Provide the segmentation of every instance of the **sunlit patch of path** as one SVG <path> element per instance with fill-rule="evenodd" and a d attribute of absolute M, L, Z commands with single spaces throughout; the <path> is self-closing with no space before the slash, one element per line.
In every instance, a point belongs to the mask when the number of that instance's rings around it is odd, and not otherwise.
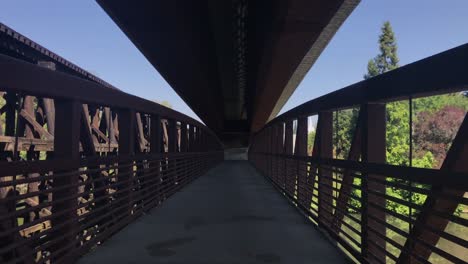
<path fill-rule="evenodd" d="M 79 261 L 80 264 L 99 263 L 165 263 L 169 264 L 188 263 L 222 264 L 243 263 L 348 263 L 340 252 L 328 241 L 262 176 L 246 161 L 225 161 L 170 198 L 161 206 L 153 210 L 125 228 Z"/>

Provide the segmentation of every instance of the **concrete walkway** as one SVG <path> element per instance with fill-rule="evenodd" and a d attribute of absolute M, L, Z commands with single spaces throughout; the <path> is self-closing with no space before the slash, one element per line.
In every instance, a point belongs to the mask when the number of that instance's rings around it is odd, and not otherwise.
<path fill-rule="evenodd" d="M 121 263 L 210 264 L 286 263 L 300 264 L 305 263 L 348 263 L 335 247 L 325 240 L 312 225 L 275 190 L 273 186 L 246 161 L 225 161 L 169 199 L 160 207 L 152 210 L 149 214 L 140 218 L 81 259 L 78 263 L 82 264 L 95 263 Z"/>

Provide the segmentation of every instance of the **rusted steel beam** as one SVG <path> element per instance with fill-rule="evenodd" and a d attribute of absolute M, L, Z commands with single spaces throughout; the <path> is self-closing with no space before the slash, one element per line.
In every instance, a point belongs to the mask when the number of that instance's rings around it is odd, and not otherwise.
<path fill-rule="evenodd" d="M 340 190 L 338 196 L 336 206 L 337 207 L 334 213 L 333 224 L 334 229 L 338 233 L 341 227 L 342 222 L 344 217 L 344 212 L 348 211 L 347 206 L 350 199 L 350 196 L 352 192 L 352 185 L 354 181 L 354 174 L 352 170 L 346 168 L 342 175 L 342 182 Z M 347 159 L 353 161 L 358 161 L 361 155 L 362 139 L 362 131 L 363 123 L 362 125 L 363 119 L 362 113 L 360 110 L 356 124 Z"/>
<path fill-rule="evenodd" d="M 201 132 L 200 134 L 200 129 L 197 125 L 194 136 L 194 150 L 197 152 L 201 151 L 200 150 L 200 138 Z"/>
<path fill-rule="evenodd" d="M 177 132 L 176 121 L 172 119 L 169 119 L 168 122 L 168 152 L 173 153 L 173 152 L 177 152 Z"/>
<path fill-rule="evenodd" d="M 28 60 L 38 60 L 37 64 L 50 70 L 56 70 L 57 66 L 64 71 L 80 77 L 85 78 L 98 83 L 112 89 L 117 89 L 108 83 L 58 55 L 19 33 L 0 22 L 0 36 L 10 45 L 6 45 L 15 55 L 20 56 L 28 54 Z"/>
<path fill-rule="evenodd" d="M 28 151 L 33 146 L 35 151 L 43 151 L 50 152 L 54 150 L 53 140 L 35 139 L 30 139 L 22 137 L 23 138 L 18 138 L 18 151 Z M 14 150 L 15 144 L 15 137 L 7 136 L 0 136 L 0 144 L 3 144 L 3 147 L 2 151 L 11 152 Z M 118 144 L 114 143 L 115 144 L 99 143 L 94 145 L 97 152 L 110 152 L 114 151 L 118 148 Z M 80 146 L 80 151 L 84 151 L 81 145 Z"/>
<path fill-rule="evenodd" d="M 331 223 L 333 208 L 333 190 L 327 186 L 333 186 L 333 174 L 328 167 L 321 165 L 318 168 L 318 197 L 319 195 L 318 204 L 319 202 L 318 210 L 319 224 L 329 226 Z M 333 158 L 333 112 L 319 112 L 319 118 L 320 126 L 318 126 L 317 134 L 319 135 L 318 142 L 318 156 L 321 158 Z"/>
<path fill-rule="evenodd" d="M 372 218 L 385 222 L 386 216 L 385 212 L 369 204 L 373 204 L 385 208 L 386 204 L 385 198 L 369 193 L 369 189 L 375 192 L 385 193 L 385 185 L 372 179 L 380 180 L 382 176 L 374 174 L 363 174 L 362 187 L 362 246 L 361 250 L 364 258 L 369 258 L 372 253 L 373 258 L 385 263 L 386 259 L 386 255 L 378 247 L 386 248 L 386 241 L 381 238 L 386 236 L 386 227 Z M 386 108 L 385 104 L 365 104 L 360 107 L 363 114 L 362 153 L 362 159 L 364 163 L 371 162 L 384 164 L 386 161 Z M 374 231 L 369 230 L 371 227 Z M 369 217 L 370 214 L 373 218 Z"/>
<path fill-rule="evenodd" d="M 30 112 L 25 109 L 20 110 L 20 115 L 27 121 L 26 132 L 26 138 L 35 138 L 34 133 L 35 131 L 42 139 L 42 137 L 48 140 L 52 140 L 53 139 L 53 135 L 48 132 L 44 127 L 35 120 L 34 113 L 28 113 Z"/>
<path fill-rule="evenodd" d="M 172 119 L 168 119 L 168 153 L 173 153 L 178 152 L 178 148 L 177 143 L 178 140 L 177 125 L 176 121 Z M 169 171 L 174 171 L 177 165 L 176 160 L 168 160 L 167 163 L 168 163 L 168 167 L 167 167 Z M 169 181 L 171 183 L 169 184 L 174 184 L 178 183 L 179 179 L 179 175 L 176 174 L 178 173 L 174 173 Z M 199 135 L 198 134 L 197 141 L 200 141 Z"/>
<path fill-rule="evenodd" d="M 119 135 L 119 131 L 118 114 L 116 113 L 112 113 L 113 123 L 112 121 L 113 125 L 113 128 L 115 129 L 113 129 L 116 140 L 118 141 Z"/>
<path fill-rule="evenodd" d="M 18 101 L 18 97 L 15 92 L 10 92 L 5 95 L 6 104 L 5 105 L 5 136 L 15 136 L 15 126 L 16 112 Z"/>
<path fill-rule="evenodd" d="M 52 135 L 56 134 L 55 133 L 55 105 L 53 99 L 45 98 L 41 99 L 43 100 L 44 108 L 46 117 L 47 125 L 48 132 Z"/>
<path fill-rule="evenodd" d="M 96 106 L 94 106 L 89 109 L 93 111 L 90 112 L 91 118 L 91 126 L 94 127 L 99 128 L 101 121 L 100 113 L 101 115 L 100 107 Z"/>
<path fill-rule="evenodd" d="M 51 98 L 63 98 L 74 99 L 84 103 L 119 108 L 125 107 L 131 105 L 135 112 L 141 112 L 149 114 L 158 114 L 162 117 L 169 117 L 179 121 L 195 125 L 199 127 L 204 127 L 204 130 L 212 136 L 220 143 L 214 133 L 199 122 L 181 113 L 147 100 L 119 91 L 108 88 L 96 83 L 68 75 L 60 72 L 56 72 L 22 61 L 4 55 L 0 55 L 0 72 L 2 72 L 2 77 L 0 80 L 0 86 L 5 91 L 19 91 L 32 96 Z M 23 77 L 28 75 L 28 79 Z M 62 88 L 67 86 L 67 90 Z"/>
<path fill-rule="evenodd" d="M 284 154 L 288 155 L 292 155 L 293 153 L 293 124 L 292 120 L 288 120 L 285 124 L 285 129 L 284 150 Z M 291 194 L 294 193 L 293 182 L 295 179 L 294 173 L 293 175 L 294 170 L 292 162 L 286 159 L 284 162 L 285 170 L 284 178 L 286 191 Z"/>
<path fill-rule="evenodd" d="M 271 131 L 272 129 L 271 144 L 271 153 L 273 154 L 271 158 L 271 171 L 272 169 L 271 175 L 273 179 L 274 182 L 279 185 L 278 178 L 278 164 L 277 160 L 278 142 L 278 125 L 274 125 L 276 126 L 272 126 Z"/>
<path fill-rule="evenodd" d="M 146 150 L 147 140 L 145 139 L 144 132 L 142 118 L 140 113 L 136 113 L 136 126 L 138 138 L 139 148 L 140 152 L 144 152 L 145 148 Z"/>
<path fill-rule="evenodd" d="M 416 263 L 415 257 L 407 253 L 411 252 L 423 259 L 428 260 L 433 250 L 429 247 L 435 247 L 441 236 L 435 232 L 427 230 L 426 226 L 436 231 L 444 231 L 451 220 L 438 216 L 435 213 L 446 215 L 453 215 L 459 203 L 456 199 L 444 199 L 444 195 L 449 195 L 453 197 L 462 198 L 466 190 L 462 188 L 459 189 L 449 188 L 436 184 L 431 186 L 431 194 L 426 199 L 421 211 L 416 220 L 416 223 L 410 231 L 404 246 L 405 251 L 400 254 L 397 263 Z M 450 148 L 440 170 L 450 172 L 468 172 L 468 115 L 466 115 Z M 421 244 L 423 241 L 427 246 Z"/>
<path fill-rule="evenodd" d="M 116 143 L 117 141 L 114 130 L 113 120 L 111 111 L 109 107 L 105 107 L 104 110 L 104 114 L 106 122 L 106 127 L 108 131 L 108 140 L 112 143 Z"/>
<path fill-rule="evenodd" d="M 181 124 L 180 135 L 180 152 L 187 152 L 188 148 L 188 141 L 187 128 L 187 124 L 182 122 Z"/>
<path fill-rule="evenodd" d="M 333 222 L 321 221 L 327 223 L 333 223 L 331 227 L 325 226 L 325 230 L 361 262 L 382 263 L 396 259 L 388 249 L 388 243 L 395 245 L 400 243 L 387 235 L 387 229 L 396 230 L 391 224 L 386 222 L 386 215 L 391 215 L 413 225 L 408 238 L 397 263 L 427 262 L 431 253 L 437 254 L 451 262 L 464 263 L 460 256 L 436 245 L 440 238 L 447 239 L 457 246 L 465 246 L 465 242 L 456 235 L 445 232 L 449 222 L 465 225 L 465 220 L 453 214 L 457 206 L 464 203 L 468 181 L 466 179 L 468 158 L 468 127 L 466 118 L 454 141 L 441 170 L 399 166 L 386 164 L 386 124 L 385 103 L 409 97 L 418 97 L 455 91 L 466 90 L 468 83 L 468 78 L 460 64 L 467 66 L 468 44 L 435 56 L 404 69 L 390 72 L 379 77 L 362 82 L 345 89 L 308 102 L 275 119 L 253 136 L 252 149 L 249 153 L 249 157 L 259 170 L 272 178 L 271 159 L 284 161 L 290 159 L 297 163 L 309 161 L 312 165 L 308 174 L 315 172 L 314 166 L 337 169 L 343 176 L 336 206 L 323 211 L 319 205 L 319 218 L 333 212 Z M 361 105 L 358 123 L 347 160 L 320 157 L 321 123 L 319 118 L 317 132 L 312 157 L 278 154 L 272 147 L 272 129 L 283 122 L 320 112 L 352 107 Z M 357 223 L 361 222 L 361 229 L 352 231 L 361 236 L 361 241 L 344 241 L 339 238 L 347 233 L 349 240 L 355 237 L 349 234 L 350 228 L 340 228 L 348 223 L 343 219 L 350 205 L 348 204 L 353 188 L 361 189 L 361 205 L 362 219 L 355 218 Z M 386 187 L 399 188 L 428 195 L 422 210 L 419 205 L 386 194 Z M 420 212 L 416 221 L 386 208 L 386 199 L 417 208 Z M 286 185 L 286 191 L 291 199 L 300 204 L 307 214 L 316 220 L 314 210 L 310 211 L 310 199 L 303 202 L 294 196 L 294 192 L 287 191 Z M 324 186 L 334 184 L 319 182 L 319 196 L 322 201 L 332 198 L 333 190 Z M 410 186 L 387 180 L 388 177 L 405 181 L 410 181 L 416 185 Z M 361 186 L 357 183 L 352 186 L 355 177 L 362 179 Z M 360 252 L 347 242 L 362 246 Z M 419 185 L 431 185 L 433 189 L 427 190 Z M 385 89 L 382 93 L 382 87 L 397 87 L 394 89 Z M 407 237 L 403 230 L 399 235 Z M 464 58 L 459 60 L 455 54 Z M 445 70 L 439 75 L 440 68 Z M 447 69 L 453 67 L 453 72 Z M 326 133 L 331 137 L 332 133 Z"/>
<path fill-rule="evenodd" d="M 121 216 L 126 216 L 130 215 L 133 207 L 133 190 L 134 186 L 133 182 L 134 178 L 134 162 L 132 160 L 118 165 L 123 167 L 119 168 L 117 181 L 121 184 L 118 189 L 120 192 L 117 199 L 119 201 L 116 205 L 124 207 L 116 213 Z M 135 111 L 131 109 L 118 109 L 119 124 L 124 124 L 119 127 L 119 155 L 127 155 L 131 156 L 135 154 L 136 128 Z"/>
<path fill-rule="evenodd" d="M 26 138 L 22 137 L 23 138 L 18 138 L 18 150 L 21 151 L 27 151 L 32 147 L 34 147 L 35 151 L 52 151 L 53 149 L 53 140 L 31 139 Z M 0 151 L 8 151 L 12 152 L 14 148 L 15 144 L 15 137 L 9 136 L 0 136 L 0 142 L 3 146 L 4 147 Z"/>
<path fill-rule="evenodd" d="M 308 117 L 301 117 L 297 119 L 297 126 L 295 146 L 294 153 L 295 156 L 307 156 L 308 121 Z M 308 172 L 308 167 L 306 162 L 300 161 L 298 159 L 296 167 L 297 172 L 296 174 L 297 180 L 296 178 L 297 184 L 297 196 L 300 203 L 306 207 L 310 207 L 310 201 L 306 201 L 306 191 L 308 187 L 306 184 L 307 180 Z"/>
<path fill-rule="evenodd" d="M 22 108 L 19 114 L 24 118 L 17 118 L 17 122 L 19 122 L 18 127 L 17 133 L 21 136 L 23 135 L 27 138 L 35 138 L 41 136 L 46 136 L 49 140 L 52 136 L 37 122 L 35 118 L 34 99 L 32 96 L 24 96 L 23 100 L 23 104 Z M 39 157 L 39 153 L 34 150 L 34 145 L 31 145 L 27 152 L 26 159 L 30 161 L 33 160 L 37 160 Z M 39 181 L 35 180 L 28 183 L 27 192 L 39 192 Z M 40 215 L 35 211 L 31 211 L 29 214 L 29 218 L 24 220 L 30 222 Z M 28 179 L 32 179 L 36 178 L 40 176 L 38 173 L 28 173 L 27 175 Z M 39 196 L 33 196 L 25 201 L 31 201 L 39 203 Z M 17 145 L 16 144 L 16 148 L 19 149 Z"/>
<path fill-rule="evenodd" d="M 163 152 L 162 149 L 163 142 L 162 137 L 162 133 L 161 120 L 159 115 L 150 115 L 150 138 L 149 136 L 150 143 L 150 154 L 159 154 Z M 157 197 L 154 201 L 155 204 L 159 204 L 162 200 L 161 179 L 161 160 L 157 159 L 150 162 L 150 171 L 155 173 L 154 177 L 156 178 L 155 188 L 156 190 L 156 197 Z"/>
<path fill-rule="evenodd" d="M 10 137 L 14 138 L 16 128 L 15 126 L 16 112 L 18 101 L 18 97 L 15 93 L 11 92 L 3 95 L 6 102 L 2 109 L 5 114 L 5 128 L 4 132 L 6 136 L 0 136 L 1 137 Z M 7 262 L 15 257 L 15 255 L 20 255 L 27 254 L 32 249 L 26 244 L 22 244 L 22 246 L 15 248 L 10 251 L 0 254 L 0 262 Z M 0 243 L 1 249 L 21 240 L 19 233 L 14 233 L 7 233 L 4 235 L 0 236 Z M 15 147 L 13 143 L 10 148 L 6 148 L 9 144 L 0 143 L 0 160 L 7 162 L 11 162 L 13 159 L 13 151 Z M 7 231 L 18 227 L 18 222 L 17 217 L 10 217 L 0 221 L 0 232 L 7 232 Z M 3 201 L 0 205 L 0 215 L 7 215 L 17 210 L 15 200 L 10 200 L 7 202 Z M 11 198 L 16 196 L 15 186 L 8 186 L 0 187 L 0 200 Z M 12 176 L 0 177 L 0 183 L 11 181 L 16 179 L 16 174 L 12 174 Z M 25 263 L 33 263 L 33 256 L 25 259 Z"/>
<path fill-rule="evenodd" d="M 89 113 L 87 105 L 82 105 L 81 110 L 81 115 L 80 140 L 82 148 L 82 153 L 88 157 L 98 157 L 96 146 L 91 132 L 92 130 Z M 95 208 L 98 209 L 103 210 L 102 215 L 108 210 L 104 209 L 100 209 L 107 203 L 107 199 L 103 198 L 107 195 L 105 187 L 106 185 L 106 175 L 101 170 L 96 172 L 90 172 L 86 174 L 93 180 L 94 191 L 93 194 L 94 200 L 97 200 L 95 204 Z M 100 166 L 89 166 L 87 171 L 92 171 L 97 170 Z M 91 188 L 87 185 L 88 190 Z M 102 223 L 102 221 L 99 222 Z"/>
<path fill-rule="evenodd" d="M 34 263 L 34 257 L 31 255 L 27 255 L 31 252 L 32 248 L 30 248 L 29 243 L 22 244 L 11 250 L 0 255 L 0 261 L 7 263 L 9 261 L 13 259 L 18 255 L 23 256 L 25 255 L 27 256 L 24 261 L 27 264 Z M 22 240 L 22 238 L 18 232 L 14 232 L 6 235 L 0 236 L 0 244 L 1 248 L 7 247 Z M 11 217 L 4 220 L 0 221 L 0 230 L 2 233 L 18 227 L 18 221 L 16 217 Z M 16 201 L 12 201 L 0 203 L 0 215 L 6 215 L 17 210 L 16 207 Z M 0 199 L 5 199 L 10 198 L 15 196 L 13 189 L 11 188 L 0 188 Z M 0 182 L 4 180 L 9 180 L 7 179 L 0 179 Z"/>
<path fill-rule="evenodd" d="M 167 120 L 162 120 L 161 122 L 163 135 L 163 139 L 164 145 L 163 143 L 164 151 L 164 152 L 168 152 L 169 137 L 168 128 L 168 124 Z"/>
<path fill-rule="evenodd" d="M 276 149 L 277 154 L 279 155 L 284 154 L 285 150 L 284 145 L 284 132 L 285 128 L 284 127 L 284 123 L 280 123 L 277 127 Z M 285 173 L 284 169 L 285 169 L 284 163 L 281 158 L 276 159 L 277 167 L 277 176 L 278 182 L 282 188 L 285 188 L 285 184 L 284 177 Z"/>
<path fill-rule="evenodd" d="M 77 207 L 77 202 L 75 197 L 78 193 L 78 188 L 76 187 L 79 182 L 79 174 L 78 170 L 80 154 L 79 148 L 80 136 L 80 122 L 82 105 L 74 100 L 61 100 L 55 103 L 56 111 L 56 127 L 54 141 L 54 156 L 69 159 L 76 162 L 75 166 L 68 171 L 72 174 L 67 177 L 58 177 L 54 179 L 52 197 L 56 201 L 52 208 L 53 214 L 61 213 L 52 220 L 52 226 L 63 226 L 59 229 L 55 229 L 54 237 L 60 240 L 59 246 L 68 245 L 76 243 L 75 238 L 78 231 L 78 219 L 76 211 L 68 209 Z M 68 254 L 67 250 L 54 258 L 58 258 Z M 73 255 L 69 255 L 70 259 L 73 259 Z M 63 200 L 66 196 L 68 199 Z"/>
<path fill-rule="evenodd" d="M 150 153 L 154 154 L 158 154 L 162 152 L 162 131 L 161 120 L 159 115 L 151 115 L 150 118 Z"/>
<path fill-rule="evenodd" d="M 140 206 L 146 201 L 145 197 L 147 196 L 148 192 L 147 186 L 147 182 L 151 182 L 150 181 L 147 176 L 149 171 L 148 161 L 144 160 L 138 160 L 135 165 L 136 169 L 136 173 L 135 174 L 136 178 L 134 182 L 135 182 L 135 192 L 139 194 L 138 196 L 134 198 L 134 203 L 136 203 L 136 206 Z M 144 124 L 143 117 L 140 113 L 136 113 L 135 116 L 136 125 L 135 128 L 135 144 L 139 147 L 135 149 L 135 153 L 138 155 L 145 152 L 147 148 L 147 141 L 145 137 Z"/>
<path fill-rule="evenodd" d="M 200 128 L 201 129 L 197 129 L 197 139 L 198 151 L 203 151 L 204 147 L 203 143 L 203 139 L 205 135 L 204 131 Z"/>
<path fill-rule="evenodd" d="M 193 125 L 190 125 L 189 128 L 188 142 L 189 146 L 187 147 L 189 147 L 189 151 L 191 152 L 195 151 L 194 144 L 195 131 L 193 130 L 195 129 Z"/>
<path fill-rule="evenodd" d="M 0 136 L 3 136 L 4 135 L 3 122 L 0 122 Z M 5 110 L 5 105 L 4 105 L 0 107 L 0 116 L 2 115 Z M 4 100 L 3 98 L 4 92 L 0 92 L 0 101 Z M 1 143 L 0 145 L 0 150 L 1 148 Z"/>
<path fill-rule="evenodd" d="M 1 237 L 0 262 L 14 262 L 31 263 L 34 256 L 41 257 L 40 262 L 69 262 L 84 249 L 104 239 L 138 215 L 150 204 L 159 204 L 161 195 L 167 197 L 219 160 L 219 153 L 211 151 L 219 148 L 219 141 L 202 125 L 179 113 L 172 115 L 173 111 L 157 106 L 141 111 L 141 118 L 136 117 L 137 112 L 126 98 L 135 103 L 140 100 L 120 92 L 108 94 L 107 102 L 114 102 L 113 98 L 120 98 L 122 104 L 111 105 L 119 112 L 112 112 L 109 104 L 97 102 L 90 96 L 103 87 L 79 79 L 38 67 L 36 77 L 42 79 L 44 83 L 24 82 L 24 90 L 18 89 L 17 84 L 21 87 L 21 80 L 17 80 L 0 95 L 12 98 L 3 109 L 7 112 L 8 134 L 0 136 L 1 149 L 0 180 L 1 205 L 10 203 L 8 209 L 0 206 L 1 216 L 0 224 L 2 229 L 6 215 L 12 215 L 5 224 L 12 224 L 1 230 L 2 234 L 14 231 L 15 237 Z M 167 119 L 197 127 L 194 144 L 200 152 L 185 156 L 180 153 L 166 153 L 161 155 L 161 115 L 164 120 L 164 129 Z M 177 173 L 177 185 L 162 185 L 159 177 L 161 160 L 173 162 L 174 170 L 164 170 L 173 181 L 172 174 Z M 146 118 L 146 112 L 151 116 L 158 115 L 157 127 L 159 132 L 158 143 L 148 147 L 145 140 L 151 136 Z M 169 148 L 171 138 L 176 141 L 175 152 L 183 151 L 182 129 L 176 128 L 176 133 L 165 137 Z M 79 93 L 78 97 L 73 96 L 74 91 L 60 92 L 71 88 L 70 83 L 78 83 L 97 89 L 90 93 Z M 13 160 L 13 150 L 17 153 L 24 150 L 28 151 L 27 160 Z M 12 247 L 12 257 L 8 259 L 3 258 L 4 242 L 6 247 Z M 48 83 L 58 74 L 69 81 Z M 48 160 L 38 160 L 39 151 L 45 151 Z M 24 220 L 22 227 L 18 226 L 19 219 L 26 217 L 32 212 L 34 216 Z M 144 147 L 135 152 L 135 143 L 143 142 Z M 15 128 L 18 120 L 23 120 L 25 127 Z M 18 98 L 24 98 L 23 109 L 19 109 Z M 115 152 L 108 156 L 100 156 L 100 152 Z M 181 173 L 183 164 L 187 164 L 187 173 Z M 21 189 L 17 195 L 13 193 L 16 186 Z M 0 84 L 7 78 L 3 72 Z M 159 153 L 147 154 L 148 149 Z M 28 73 L 21 73 L 23 79 Z M 36 188 L 41 181 L 41 189 Z M 8 175 L 20 175 L 15 178 Z M 27 89 L 28 84 L 33 91 Z M 8 165 L 5 160 L 12 161 Z"/>
<path fill-rule="evenodd" d="M 273 151 L 273 141 L 274 135 L 273 126 L 271 127 L 269 127 L 267 131 L 267 151 L 268 153 L 272 153 Z M 267 175 L 273 180 L 274 179 L 273 174 L 273 168 L 272 170 L 273 164 L 273 156 L 271 155 L 267 157 L 268 161 Z"/>
<path fill-rule="evenodd" d="M 21 123 L 20 127 L 21 132 L 24 128 L 25 132 L 25 136 L 28 138 L 35 138 L 35 133 L 33 132 L 40 133 L 38 130 L 42 127 L 36 122 L 35 118 L 33 100 L 34 98 L 31 96 L 24 96 L 22 109 L 20 111 L 20 115 L 25 119 L 20 121 Z M 24 123 L 24 120 L 28 121 L 26 122 L 28 123 Z"/>
<path fill-rule="evenodd" d="M 93 132 L 93 128 L 98 127 L 100 122 L 99 119 L 99 107 L 94 105 L 83 104 L 84 110 L 86 114 L 85 118 L 87 118 L 87 123 L 90 123 L 90 130 L 92 138 L 94 144 L 98 144 L 99 142 L 98 134 L 96 133 L 91 133 Z"/>
<path fill-rule="evenodd" d="M 92 126 L 91 129 L 94 133 L 98 136 L 97 141 L 99 141 L 99 139 L 100 139 L 106 143 L 110 142 L 109 141 L 109 140 L 105 134 L 100 130 L 101 129 L 94 126 Z M 98 143 L 100 142 L 96 142 Z"/>
<path fill-rule="evenodd" d="M 307 201 L 311 201 L 314 197 L 313 190 L 315 187 L 316 183 L 318 183 L 318 165 L 311 162 L 310 168 L 309 171 L 309 175 L 307 178 L 307 185 L 310 190 L 310 192 L 307 197 L 306 196 Z M 319 157 L 319 148 L 320 144 L 319 143 L 321 139 L 320 138 L 320 134 L 316 133 L 311 154 L 311 157 L 315 157 L 313 158 Z M 318 118 L 316 129 L 316 131 L 320 131 L 321 123 L 320 118 Z"/>

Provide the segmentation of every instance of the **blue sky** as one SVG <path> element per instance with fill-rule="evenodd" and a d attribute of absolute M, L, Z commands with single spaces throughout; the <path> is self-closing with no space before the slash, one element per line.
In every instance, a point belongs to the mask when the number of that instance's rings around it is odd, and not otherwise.
<path fill-rule="evenodd" d="M 303 81 L 281 111 L 286 111 L 304 102 L 362 80 L 368 60 L 375 56 L 378 51 L 377 40 L 382 23 L 386 20 L 390 21 L 396 34 L 399 50 L 400 64 L 404 65 L 468 42 L 468 0 L 395 0 L 391 1 L 377 0 L 363 0 L 336 34 Z M 191 116 L 197 117 L 177 95 L 151 65 L 96 3 L 90 0 L 71 1 L 57 0 L 10 0 L 1 2 L 0 21 L 19 32 L 114 85 L 124 91 L 151 100 L 168 100 L 175 109 Z"/>

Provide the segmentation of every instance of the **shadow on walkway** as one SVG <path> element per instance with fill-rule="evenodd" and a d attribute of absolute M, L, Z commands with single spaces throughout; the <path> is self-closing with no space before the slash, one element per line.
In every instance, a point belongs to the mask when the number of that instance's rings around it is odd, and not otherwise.
<path fill-rule="evenodd" d="M 213 264 L 284 263 L 348 263 L 340 253 L 293 207 L 246 161 L 225 161 L 167 200 L 161 207 L 153 209 L 148 215 L 143 216 L 122 230 L 92 252 L 84 256 L 78 263 L 82 264 L 95 263 L 145 263 L 186 264 L 195 263 Z"/>

